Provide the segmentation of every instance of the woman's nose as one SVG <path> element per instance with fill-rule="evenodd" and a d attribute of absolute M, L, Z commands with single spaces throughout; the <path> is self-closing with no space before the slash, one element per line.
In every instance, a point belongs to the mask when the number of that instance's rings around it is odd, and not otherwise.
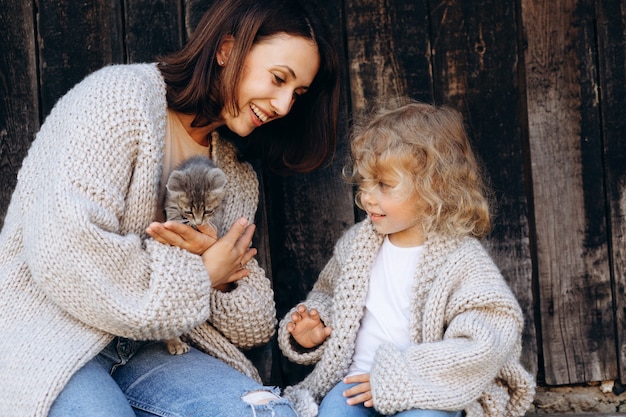
<path fill-rule="evenodd" d="M 290 111 L 294 101 L 293 94 L 292 92 L 285 90 L 280 93 L 276 98 L 272 100 L 271 104 L 276 115 L 282 117 L 287 115 Z"/>

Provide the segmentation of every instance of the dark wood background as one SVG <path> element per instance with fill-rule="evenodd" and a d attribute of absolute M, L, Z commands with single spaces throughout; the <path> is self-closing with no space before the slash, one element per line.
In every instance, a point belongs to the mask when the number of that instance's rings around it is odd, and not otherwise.
<path fill-rule="evenodd" d="M 452 105 L 463 112 L 472 141 L 487 169 L 498 203 L 494 230 L 485 243 L 518 298 L 526 314 L 523 361 L 543 385 L 563 385 L 608 380 L 626 383 L 626 158 L 626 5 L 624 0 L 431 0 L 311 0 L 328 21 L 343 62 L 343 89 L 339 146 L 333 164 L 312 174 L 281 178 L 260 171 L 264 200 L 258 215 L 259 230 L 256 237 L 261 259 L 274 283 L 279 315 L 305 297 L 343 231 L 363 216 L 354 206 L 352 188 L 341 180 L 341 169 L 346 159 L 351 116 L 376 99 L 402 94 L 424 101 Z M 89 73 L 108 64 L 147 61 L 181 46 L 209 1 L 188 0 L 3 0 L 0 6 L 0 219 L 2 223 L 21 162 L 43 120 L 59 97 Z M 262 365 L 265 379 L 280 386 L 299 380 L 309 369 L 289 365 L 273 347 L 252 353 Z"/>

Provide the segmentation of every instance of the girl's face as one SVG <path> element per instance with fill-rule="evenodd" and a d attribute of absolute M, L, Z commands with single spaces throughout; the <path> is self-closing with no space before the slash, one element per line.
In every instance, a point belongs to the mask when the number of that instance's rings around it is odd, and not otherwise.
<path fill-rule="evenodd" d="M 399 176 L 393 174 L 389 174 L 373 180 L 365 179 L 364 183 L 365 187 L 361 186 L 361 204 L 378 232 L 389 236 L 390 241 L 396 246 L 405 247 L 418 246 L 424 244 L 424 234 L 420 218 L 420 207 L 421 201 L 416 192 L 402 187 Z"/>
<path fill-rule="evenodd" d="M 237 96 L 239 107 L 239 114 L 234 117 L 224 110 L 222 115 L 228 128 L 240 136 L 247 136 L 256 128 L 273 120 L 286 116 L 291 109 L 297 97 L 307 92 L 319 69 L 320 59 L 316 44 L 309 39 L 285 34 L 278 34 L 254 45 L 245 59 L 244 66 Z"/>

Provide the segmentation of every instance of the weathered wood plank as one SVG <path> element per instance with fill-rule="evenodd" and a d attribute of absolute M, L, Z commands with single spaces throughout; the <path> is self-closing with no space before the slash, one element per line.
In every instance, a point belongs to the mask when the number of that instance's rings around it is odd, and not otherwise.
<path fill-rule="evenodd" d="M 124 53 L 121 20 L 121 6 L 119 1 L 112 2 L 108 0 L 93 0 L 77 2 L 36 0 L 39 8 L 39 52 L 42 110 L 43 115 L 47 115 L 60 96 L 90 73 L 108 64 L 124 62 Z"/>
<path fill-rule="evenodd" d="M 605 0 L 597 2 L 597 19 L 600 72 L 600 106 L 602 110 L 602 126 L 603 130 L 606 170 L 606 177 L 610 215 L 611 248 L 614 283 L 614 296 L 616 307 L 616 332 L 621 383 L 626 383 L 626 216 L 626 43 L 626 10 L 623 2 Z"/>
<path fill-rule="evenodd" d="M 602 154 L 599 126 L 595 58 L 593 31 L 593 11 L 588 10 L 587 2 L 572 0 L 560 0 L 549 2 L 522 0 L 522 14 L 528 45 L 525 61 L 527 86 L 530 152 L 531 157 L 537 238 L 537 261 L 546 384 L 568 384 L 617 378 L 614 326 L 606 229 L 605 201 L 601 160 Z"/>
<path fill-rule="evenodd" d="M 182 45 L 185 35 L 182 25 L 183 16 L 181 2 L 177 0 L 129 0 L 124 3 L 125 21 L 125 39 L 127 62 L 155 62 L 157 55 L 166 54 L 178 50 Z"/>
<path fill-rule="evenodd" d="M 460 0 L 431 2 L 432 61 L 435 97 L 440 102 L 446 103 L 463 112 L 469 136 L 477 153 L 482 159 L 495 194 L 495 211 L 493 219 L 493 232 L 484 242 L 518 299 L 525 313 L 525 326 L 523 336 L 523 362 L 526 368 L 534 374 L 537 370 L 537 346 L 532 289 L 532 264 L 529 237 L 529 209 L 527 205 L 525 190 L 523 142 L 521 126 L 525 123 L 523 98 L 518 81 L 518 20 L 514 3 L 495 0 L 479 0 L 471 2 Z"/>
<path fill-rule="evenodd" d="M 0 61 L 0 222 L 0 229 L 4 222 L 5 214 L 16 183 L 17 172 L 39 126 L 39 104 L 38 100 L 35 32 L 32 2 L 1 2 L 0 7 L 0 25 L 2 32 L 0 39 L 0 49 L 2 57 Z"/>
<path fill-rule="evenodd" d="M 396 1 L 392 4 L 384 0 L 360 0 L 346 2 L 346 27 L 349 55 L 351 105 L 353 112 L 357 113 L 378 100 L 399 96 L 408 96 L 414 99 L 429 102 L 433 100 L 432 83 L 429 59 L 430 53 L 427 5 L 425 1 Z"/>

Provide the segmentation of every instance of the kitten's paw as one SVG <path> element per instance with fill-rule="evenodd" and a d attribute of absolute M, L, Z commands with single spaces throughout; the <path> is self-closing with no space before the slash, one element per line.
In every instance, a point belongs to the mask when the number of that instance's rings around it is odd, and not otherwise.
<path fill-rule="evenodd" d="M 179 337 L 169 339 L 165 341 L 166 346 L 169 353 L 173 355 L 179 355 L 187 353 L 190 349 L 189 345 L 185 342 L 181 341 Z"/>

